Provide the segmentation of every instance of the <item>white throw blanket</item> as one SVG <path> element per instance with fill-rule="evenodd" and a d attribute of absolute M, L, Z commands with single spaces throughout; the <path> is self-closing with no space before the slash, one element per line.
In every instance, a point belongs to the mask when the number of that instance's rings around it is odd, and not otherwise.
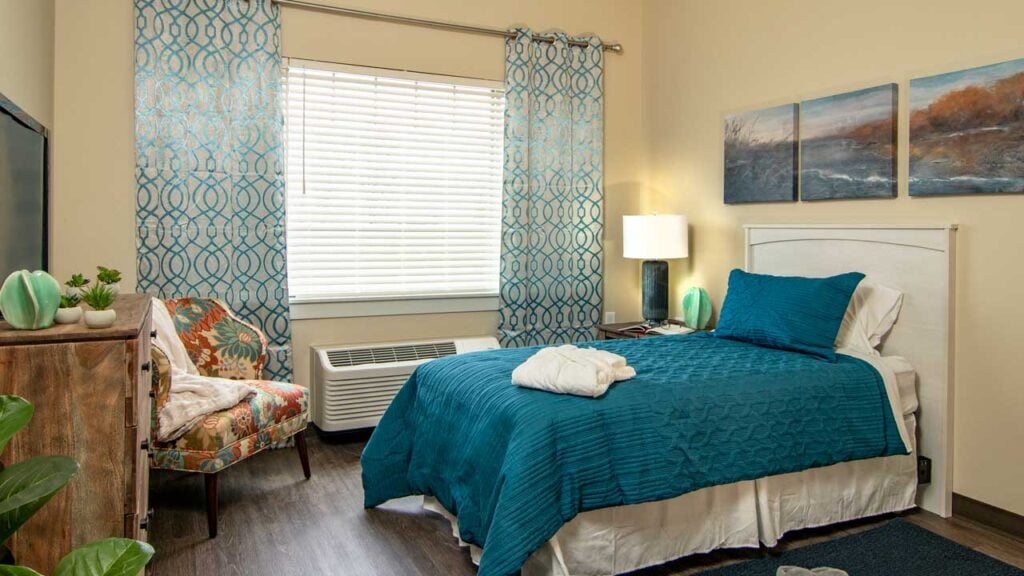
<path fill-rule="evenodd" d="M 210 414 L 230 408 L 256 391 L 253 387 L 243 382 L 228 379 L 200 376 L 176 332 L 173 321 L 163 301 L 153 299 L 153 326 L 157 334 L 152 344 L 164 352 L 171 365 L 171 385 L 168 399 L 158 416 L 157 439 L 163 442 L 169 442 L 183 435 Z"/>
<path fill-rule="evenodd" d="M 606 351 L 587 348 L 581 348 L 571 345 L 542 348 L 512 372 L 512 381 L 516 385 L 559 393 L 593 397 L 597 398 L 603 395 L 613 382 L 630 379 L 636 375 L 635 369 L 627 365 L 624 357 Z"/>

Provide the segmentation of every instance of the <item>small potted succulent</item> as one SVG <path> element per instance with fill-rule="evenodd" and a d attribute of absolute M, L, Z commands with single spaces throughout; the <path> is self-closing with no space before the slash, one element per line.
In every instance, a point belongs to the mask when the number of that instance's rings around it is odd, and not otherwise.
<path fill-rule="evenodd" d="M 61 296 L 59 307 L 55 315 L 55 322 L 58 324 L 76 324 L 82 319 L 83 311 L 79 305 L 81 298 L 77 295 L 67 295 Z"/>
<path fill-rule="evenodd" d="M 97 280 L 99 284 L 104 285 L 112 292 L 115 297 L 119 294 L 120 288 L 119 283 L 122 277 L 120 271 L 115 269 L 98 266 Z"/>
<path fill-rule="evenodd" d="M 113 325 L 116 319 L 116 311 L 109 308 L 115 300 L 115 296 L 112 290 L 104 284 L 98 284 L 82 293 L 82 300 L 93 309 L 86 310 L 84 316 L 86 325 L 91 328 L 107 328 Z"/>
<path fill-rule="evenodd" d="M 86 278 L 80 272 L 72 275 L 70 279 L 65 282 L 65 292 L 67 296 L 81 297 L 81 293 L 90 282 L 90 279 Z"/>

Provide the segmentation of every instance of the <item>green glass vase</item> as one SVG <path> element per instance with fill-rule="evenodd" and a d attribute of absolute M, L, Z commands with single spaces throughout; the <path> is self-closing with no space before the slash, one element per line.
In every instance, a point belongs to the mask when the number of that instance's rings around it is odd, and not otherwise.
<path fill-rule="evenodd" d="M 682 303 L 683 317 L 685 324 L 689 327 L 697 330 L 701 330 L 705 329 L 711 317 L 712 307 L 708 292 L 704 289 L 699 287 L 695 287 L 688 290 L 684 296 Z"/>
<path fill-rule="evenodd" d="M 53 323 L 55 314 L 59 306 L 61 289 L 57 280 L 44 271 L 30 272 L 26 270 L 20 270 L 9 275 L 0 288 L 0 311 L 11 326 L 17 329 L 36 330 L 50 327 Z"/>

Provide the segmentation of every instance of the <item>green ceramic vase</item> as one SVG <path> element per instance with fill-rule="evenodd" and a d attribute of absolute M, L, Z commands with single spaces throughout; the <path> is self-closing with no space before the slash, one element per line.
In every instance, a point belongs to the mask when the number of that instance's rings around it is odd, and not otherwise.
<path fill-rule="evenodd" d="M 29 272 L 25 269 L 11 273 L 0 288 L 0 311 L 11 326 L 17 329 L 36 330 L 50 327 L 53 323 L 55 314 L 59 306 L 61 289 L 57 280 L 44 271 Z"/>
<path fill-rule="evenodd" d="M 705 329 L 711 317 L 712 307 L 710 299 L 706 289 L 695 287 L 688 290 L 684 296 L 682 303 L 683 315 L 684 322 L 688 327 L 700 330 Z"/>

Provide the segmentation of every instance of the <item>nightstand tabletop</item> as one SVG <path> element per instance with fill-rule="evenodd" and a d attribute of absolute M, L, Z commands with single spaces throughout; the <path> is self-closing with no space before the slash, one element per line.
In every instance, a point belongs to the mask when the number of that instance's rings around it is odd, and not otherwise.
<path fill-rule="evenodd" d="M 620 339 L 629 339 L 663 335 L 657 333 L 633 331 L 626 331 L 630 328 L 644 324 L 642 321 L 630 322 L 602 324 L 597 327 L 599 340 Z M 682 322 L 670 319 L 666 323 L 675 325 L 684 326 Z M 704 331 L 706 330 L 696 330 L 690 334 Z"/>

